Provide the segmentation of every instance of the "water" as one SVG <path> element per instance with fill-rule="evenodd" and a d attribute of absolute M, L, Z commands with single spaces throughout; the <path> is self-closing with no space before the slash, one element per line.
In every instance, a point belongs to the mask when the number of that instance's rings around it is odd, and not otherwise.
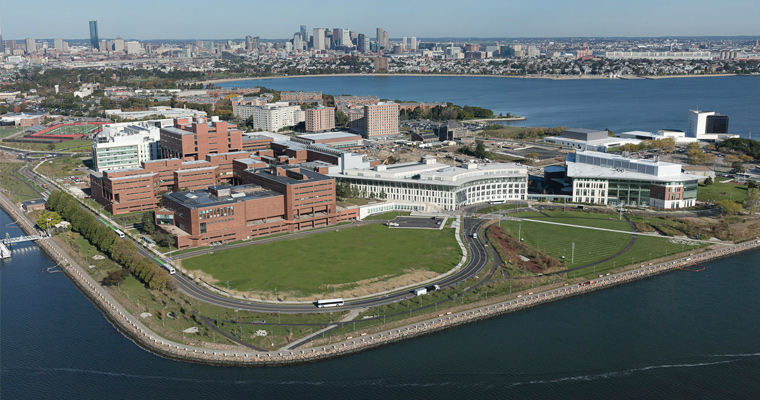
<path fill-rule="evenodd" d="M 522 126 L 565 126 L 575 128 L 609 129 L 615 132 L 636 130 L 653 131 L 660 129 L 687 129 L 688 109 L 698 109 L 715 111 L 729 116 L 729 131 L 747 138 L 750 131 L 760 138 L 760 77 L 749 76 L 693 78 L 676 78 L 653 80 L 609 80 L 605 79 L 573 80 L 518 79 L 491 77 L 456 77 L 374 76 L 336 77 L 284 78 L 229 82 L 219 85 L 245 87 L 262 86 L 278 90 L 320 91 L 327 94 L 375 95 L 381 98 L 416 101 L 443 102 L 488 108 L 497 113 L 510 113 L 526 117 L 526 121 L 517 122 Z"/>
<path fill-rule="evenodd" d="M 760 319 L 756 318 L 760 305 L 760 251 L 709 263 L 711 267 L 703 273 L 677 272 L 603 291 L 337 359 L 299 366 L 270 368 L 239 368 L 206 366 L 166 360 L 146 352 L 118 333 L 62 274 L 41 272 L 54 263 L 32 243 L 25 250 L 14 252 L 12 259 L 0 262 L 0 384 L 0 399 L 156 398 L 307 398 L 468 398 L 479 395 L 488 398 L 519 397 L 552 398 L 756 398 L 760 393 Z M 0 233 L 20 234 L 20 230 L 6 227 L 10 218 L 0 212 Z"/>

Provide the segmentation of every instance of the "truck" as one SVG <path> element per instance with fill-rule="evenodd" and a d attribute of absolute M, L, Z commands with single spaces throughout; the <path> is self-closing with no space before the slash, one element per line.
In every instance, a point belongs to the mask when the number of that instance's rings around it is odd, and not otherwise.
<path fill-rule="evenodd" d="M 428 293 L 433 292 L 441 289 L 439 285 L 429 285 L 431 286 L 426 286 L 425 288 L 427 292 Z"/>
<path fill-rule="evenodd" d="M 425 288 L 419 288 L 414 290 L 414 294 L 415 296 L 419 296 L 423 295 L 427 293 L 427 289 Z"/>

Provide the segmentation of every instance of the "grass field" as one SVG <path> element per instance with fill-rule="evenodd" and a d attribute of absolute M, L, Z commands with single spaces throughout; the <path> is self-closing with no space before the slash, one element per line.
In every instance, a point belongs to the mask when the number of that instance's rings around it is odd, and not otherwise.
<path fill-rule="evenodd" d="M 18 201 L 25 201 L 41 197 L 36 192 L 26 184 L 24 180 L 18 172 L 18 171 L 23 165 L 20 163 L 2 163 L 0 166 L 0 186 L 10 192 L 10 195 Z"/>
<path fill-rule="evenodd" d="M 75 169 L 77 168 L 83 168 L 84 164 L 80 158 L 72 157 L 60 157 L 58 158 L 54 158 L 43 163 L 39 167 L 37 171 L 49 177 L 65 177 L 77 175 L 80 176 L 85 174 L 82 172 Z"/>
<path fill-rule="evenodd" d="M 487 207 L 481 209 L 476 212 L 479 214 L 487 214 L 499 211 L 507 210 L 524 207 L 526 206 L 525 202 L 520 204 L 501 204 L 491 205 Z"/>
<path fill-rule="evenodd" d="M 412 270 L 444 272 L 454 267 L 462 256 L 452 229 L 436 230 L 389 229 L 383 225 L 373 224 L 364 226 L 321 233 L 304 237 L 245 247 L 192 258 L 182 261 L 187 270 L 201 270 L 212 275 L 219 283 L 229 281 L 230 288 L 245 291 L 283 292 L 303 296 L 332 293 L 332 284 L 348 289 L 357 281 L 379 277 L 388 278 L 401 275 Z"/>
<path fill-rule="evenodd" d="M 5 138 L 16 133 L 23 131 L 24 128 L 20 127 L 0 127 L 0 139 Z"/>
<path fill-rule="evenodd" d="M 383 213 L 375 214 L 367 217 L 363 220 L 392 220 L 399 216 L 409 216 L 411 212 L 405 211 L 391 211 Z"/>
<path fill-rule="evenodd" d="M 743 201 L 746 195 L 747 191 L 746 185 L 740 185 L 732 183 L 723 183 L 724 179 L 717 178 L 713 184 L 709 186 L 705 186 L 701 183 L 698 188 L 697 199 L 701 201 L 718 201 L 728 199 L 739 202 Z"/>
<path fill-rule="evenodd" d="M 620 221 L 610 214 L 579 212 L 545 211 L 552 219 L 534 212 L 515 214 L 524 218 L 538 219 L 579 226 L 575 227 L 545 224 L 527 221 L 502 221 L 501 226 L 516 237 L 521 224 L 522 236 L 526 245 L 533 247 L 537 246 L 551 256 L 561 258 L 564 254 L 568 269 L 596 262 L 612 256 L 625 247 L 631 239 L 631 234 L 580 228 L 584 226 L 627 231 L 631 230 L 626 221 Z M 572 272 L 570 277 L 589 276 L 627 265 L 667 256 L 705 246 L 703 245 L 684 244 L 680 241 L 665 237 L 639 236 L 632 248 L 615 258 L 595 266 Z M 575 243 L 574 258 L 572 249 L 573 243 Z"/>
<path fill-rule="evenodd" d="M 3 146 L 26 150 L 43 151 L 57 151 L 80 152 L 91 152 L 92 146 L 92 140 L 70 140 L 52 144 L 54 149 L 50 149 L 49 144 L 43 143 L 15 142 L 2 142 Z"/>

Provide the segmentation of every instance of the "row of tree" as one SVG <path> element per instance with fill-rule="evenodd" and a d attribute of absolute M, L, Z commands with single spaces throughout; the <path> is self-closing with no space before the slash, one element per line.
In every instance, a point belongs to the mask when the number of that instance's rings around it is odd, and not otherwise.
<path fill-rule="evenodd" d="M 139 280 L 152 289 L 174 289 L 167 271 L 146 258 L 142 257 L 133 244 L 120 238 L 111 228 L 99 223 L 91 213 L 81 208 L 78 202 L 72 195 L 58 191 L 51 194 L 46 203 L 47 208 L 56 212 L 63 218 L 71 223 L 72 229 L 78 232 L 100 251 L 131 273 Z"/>

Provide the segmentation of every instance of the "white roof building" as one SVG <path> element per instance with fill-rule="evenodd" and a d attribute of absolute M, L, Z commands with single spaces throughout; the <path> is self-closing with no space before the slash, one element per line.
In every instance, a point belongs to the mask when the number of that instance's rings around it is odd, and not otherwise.
<path fill-rule="evenodd" d="M 146 122 L 137 122 L 135 123 L 122 123 L 105 125 L 102 131 L 97 134 L 93 142 L 92 149 L 94 169 L 100 171 L 140 167 L 142 162 L 160 159 L 160 128 L 154 124 Z"/>

